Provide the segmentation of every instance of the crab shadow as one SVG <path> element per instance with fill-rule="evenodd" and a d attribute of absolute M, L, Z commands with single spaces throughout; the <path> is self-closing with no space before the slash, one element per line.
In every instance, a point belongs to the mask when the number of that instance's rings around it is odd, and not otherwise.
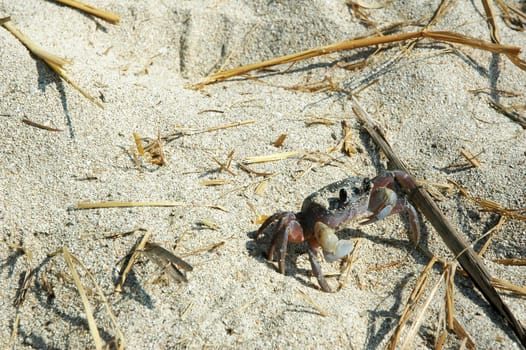
<path fill-rule="evenodd" d="M 305 286 L 316 289 L 321 290 L 310 268 L 304 268 L 298 267 L 298 258 L 303 255 L 308 255 L 307 242 L 295 243 L 288 242 L 287 247 L 287 253 L 285 259 L 285 275 L 292 277 Z M 256 238 L 257 231 L 250 231 L 247 235 L 251 240 L 247 241 L 246 248 L 250 256 L 251 256 L 261 263 L 266 264 L 268 268 L 279 274 L 276 251 L 272 260 L 267 259 L 267 253 L 270 246 L 273 235 L 272 233 L 275 226 L 271 225 L 260 237 Z M 338 235 L 339 239 L 365 239 L 377 244 L 398 247 L 401 249 L 409 249 L 413 245 L 406 240 L 383 237 L 368 234 L 359 228 L 345 228 L 338 231 Z M 318 257 L 318 262 L 322 262 L 323 258 Z M 330 281 L 334 279 L 330 277 L 325 276 Z M 330 284 L 335 285 L 334 281 Z"/>

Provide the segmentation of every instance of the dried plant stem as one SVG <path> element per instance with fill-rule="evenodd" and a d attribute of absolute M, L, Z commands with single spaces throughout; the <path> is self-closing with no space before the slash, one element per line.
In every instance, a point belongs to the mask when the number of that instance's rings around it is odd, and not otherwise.
<path fill-rule="evenodd" d="M 63 79 L 84 96 L 92 102 L 101 108 L 104 108 L 103 105 L 76 84 L 69 76 L 66 72 L 64 65 L 72 63 L 67 60 L 46 51 L 32 41 L 9 22 L 9 21 L 1 24 L 10 32 L 24 45 L 29 49 L 29 51 L 41 59 L 54 71 Z"/>
<path fill-rule="evenodd" d="M 521 69 L 526 70 L 526 63 L 518 58 L 522 48 L 514 46 L 497 44 L 452 32 L 446 31 L 433 31 L 423 30 L 421 31 L 379 36 L 362 38 L 350 40 L 315 48 L 301 52 L 247 65 L 224 71 L 221 71 L 211 75 L 201 83 L 197 84 L 193 88 L 199 89 L 209 84 L 222 81 L 232 77 L 242 75 L 252 71 L 281 64 L 290 63 L 336 52 L 360 48 L 409 40 L 413 39 L 428 38 L 437 41 L 444 41 L 452 43 L 457 43 L 483 50 L 507 55 L 514 64 L 518 65 Z"/>
<path fill-rule="evenodd" d="M 13 328 L 9 338 L 9 340 L 8 342 L 3 349 L 7 350 L 10 349 L 14 349 L 14 343 L 18 333 L 19 322 L 20 320 L 20 315 L 17 311 L 15 319 L 13 323 Z"/>
<path fill-rule="evenodd" d="M 456 335 L 465 342 L 465 345 L 468 349 L 473 350 L 471 349 L 476 349 L 476 345 L 475 344 L 468 333 L 466 331 L 462 325 L 458 322 L 457 318 L 454 318 L 454 329 L 453 329 Z"/>
<path fill-rule="evenodd" d="M 450 179 L 447 180 L 452 184 L 459 190 L 461 194 L 474 203 L 482 208 L 483 210 L 496 213 L 502 216 L 520 220 L 526 221 L 526 215 L 520 213 L 520 211 L 524 211 L 524 209 L 517 209 L 507 208 L 494 201 L 472 196 L 467 190 L 454 181 Z"/>
<path fill-rule="evenodd" d="M 492 41 L 496 43 L 500 43 L 500 37 L 497 25 L 495 19 L 495 17 L 491 3 L 487 0 L 482 0 L 482 2 L 484 9 L 486 13 L 486 18 L 488 22 L 488 24 L 490 28 Z"/>
<path fill-rule="evenodd" d="M 199 204 L 191 203 L 187 202 L 173 201 L 157 201 L 135 202 L 104 201 L 100 202 L 80 202 L 76 205 L 78 209 L 89 209 L 112 208 L 117 208 L 140 207 L 173 207 L 184 206 L 182 207 L 191 206 L 216 207 L 218 207 L 213 205 Z"/>
<path fill-rule="evenodd" d="M 48 64 L 49 67 L 53 70 L 64 80 L 85 97 L 93 103 L 102 109 L 104 109 L 104 106 L 96 99 L 74 82 L 63 67 L 56 64 L 45 59 L 44 58 L 44 62 Z"/>
<path fill-rule="evenodd" d="M 402 350 L 408 349 L 412 346 L 408 345 L 410 341 L 415 338 L 417 332 L 423 320 L 423 316 L 424 316 L 440 285 L 444 279 L 447 269 L 441 275 L 439 279 L 435 284 L 431 290 L 430 293 L 424 302 L 422 306 L 418 315 L 412 324 L 408 331 L 404 341 L 401 347 Z"/>
<path fill-rule="evenodd" d="M 75 0 L 53 0 L 55 1 L 69 6 L 80 10 L 102 19 L 112 24 L 117 24 L 120 20 L 120 16 L 111 12 L 104 10 L 98 9 L 91 6 Z"/>
<path fill-rule="evenodd" d="M 492 278 L 492 284 L 497 288 L 511 292 L 518 295 L 525 296 L 526 296 L 526 287 L 518 286 L 504 280 L 499 279 L 495 278 Z"/>
<path fill-rule="evenodd" d="M 320 316 L 325 317 L 329 316 L 329 313 L 312 299 L 312 297 L 307 294 L 303 291 L 299 289 L 296 290 L 296 291 L 300 297 L 301 297 L 309 304 L 315 309 L 317 310 L 320 315 Z"/>
<path fill-rule="evenodd" d="M 83 286 L 80 280 L 80 278 L 75 268 L 70 254 L 66 247 L 62 247 L 62 253 L 67 264 L 70 270 L 76 287 L 78 291 L 84 306 L 86 316 L 91 334 L 93 338 L 95 345 L 96 350 L 102 350 L 103 346 L 103 343 L 98 330 L 93 314 L 92 309 Z"/>
<path fill-rule="evenodd" d="M 35 55 L 46 62 L 46 63 L 50 62 L 61 67 L 67 64 L 70 64 L 71 62 L 65 59 L 50 53 L 41 48 L 41 47 L 32 41 L 25 35 L 16 28 L 9 20 L 2 24 L 11 34 L 12 34 Z"/>
<path fill-rule="evenodd" d="M 446 270 L 447 274 L 446 279 L 446 291 L 445 295 L 446 313 L 446 325 L 448 330 L 454 329 L 454 278 L 456 270 L 457 265 L 455 262 L 447 264 Z"/>
<path fill-rule="evenodd" d="M 133 252 L 128 261 L 124 269 L 121 270 L 120 277 L 118 282 L 115 288 L 115 293 L 121 293 L 123 286 L 126 280 L 128 274 L 131 270 L 136 260 L 150 238 L 152 234 L 149 230 L 143 236 L 141 240 L 134 248 Z"/>
<path fill-rule="evenodd" d="M 505 221 L 506 217 L 501 215 L 497 223 L 497 224 L 487 231 L 483 236 L 489 236 L 489 237 L 478 252 L 478 255 L 482 257 L 492 241 L 496 231 L 500 230 L 500 229 Z"/>
<path fill-rule="evenodd" d="M 36 127 L 44 130 L 56 132 L 60 132 L 64 130 L 62 129 L 60 129 L 51 127 L 41 124 L 37 123 L 26 118 L 25 118 L 21 120 L 23 121 L 22 122 L 30 126 Z"/>
<path fill-rule="evenodd" d="M 297 151 L 291 151 L 293 152 L 277 153 L 271 154 L 263 156 L 255 156 L 247 157 L 244 159 L 244 163 L 247 164 L 270 162 L 282 160 L 292 157 L 297 156 L 301 154 L 301 152 Z"/>
<path fill-rule="evenodd" d="M 414 287 L 410 297 L 402 314 L 398 323 L 397 327 L 388 344 L 387 345 L 387 349 L 392 350 L 396 349 L 396 346 L 405 325 L 410 318 L 418 302 L 422 296 L 429 281 L 429 272 L 433 266 L 438 260 L 433 256 L 422 272 Z"/>

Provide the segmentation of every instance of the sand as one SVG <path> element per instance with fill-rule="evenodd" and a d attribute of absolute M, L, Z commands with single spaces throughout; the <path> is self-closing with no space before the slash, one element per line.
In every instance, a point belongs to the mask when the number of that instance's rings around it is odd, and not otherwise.
<path fill-rule="evenodd" d="M 50 52 L 73 60 L 67 71 L 78 84 L 104 104 L 102 110 L 63 81 L 6 30 L 0 29 L 0 133 L 2 141 L 0 163 L 0 346 L 8 346 L 17 314 L 20 320 L 10 349 L 77 349 L 94 347 L 81 300 L 62 255 L 47 256 L 64 246 L 90 270 L 106 294 L 129 349 L 216 348 L 386 348 L 414 286 L 428 261 L 408 240 L 406 218 L 397 215 L 368 226 L 351 227 L 342 237 L 360 238 L 347 284 L 336 293 L 323 293 L 312 275 L 304 245 L 291 243 L 284 276 L 264 256 L 269 239 L 254 240 L 258 216 L 280 211 L 299 211 L 304 197 L 329 183 L 350 176 L 373 177 L 385 168 L 385 162 L 355 119 L 346 92 L 356 91 L 361 104 L 380 124 L 398 155 L 420 179 L 445 185 L 450 178 L 474 194 L 512 208 L 526 208 L 526 134 L 521 126 L 489 106 L 489 98 L 507 106 L 524 104 L 526 74 L 505 57 L 459 45 L 422 41 L 410 53 L 395 45 L 370 59 L 364 68 L 344 69 L 344 65 L 364 60 L 375 48 L 337 53 L 253 74 L 258 80 L 237 78 L 196 91 L 189 88 L 220 68 L 231 68 L 372 33 L 342 1 L 89 1 L 92 5 L 119 13 L 122 22 L 115 26 L 50 1 L 0 1 L 0 17 L 9 16 L 20 31 Z M 520 349 L 517 338 L 466 277 L 455 277 L 455 316 L 479 349 Z M 119 295 L 114 292 L 121 262 L 144 231 L 118 235 L 141 228 L 151 231 L 153 240 L 194 266 L 185 284 L 171 281 L 154 262 L 140 256 Z M 526 222 L 508 219 L 496 233 L 482 260 L 494 276 L 520 286 L 526 285 L 525 266 L 504 266 L 491 260 L 526 257 Z M 477 250 L 485 240 L 477 241 L 499 221 L 496 214 L 484 212 L 454 191 L 445 192 L 439 207 Z M 490 41 L 481 3 L 457 2 L 432 29 L 452 31 Z M 365 10 L 378 26 L 431 17 L 439 5 L 439 1 L 378 2 L 382 7 Z M 444 282 L 440 284 L 414 336 L 409 339 L 409 348 L 432 348 L 444 326 Z M 134 159 L 134 131 L 143 137 L 176 135 L 163 147 L 167 165 L 157 167 L 142 156 L 139 169 Z M 143 207 L 78 210 L 77 203 L 87 201 L 179 201 L 189 205 L 173 207 Z M 422 219 L 422 245 L 446 260 L 453 258 L 432 227 Z M 115 335 L 100 298 L 88 293 L 102 339 L 109 342 Z M 308 153 L 310 160 L 296 156 L 278 161 L 249 165 L 253 174 L 238 167 L 247 157 L 286 152 Z M 328 153 L 341 140 L 343 119 L 351 125 L 352 145 L 359 151 L 350 157 L 339 151 Z M 526 48 L 526 36 L 505 26 L 496 8 L 502 43 Z M 504 291 L 502 297 L 522 323 L 526 324 L 526 299 Z M 12 304 L 27 267 L 35 271 L 21 307 Z M 339 91 L 307 92 L 293 89 L 329 79 L 340 87 Z M 321 264 L 333 289 L 342 281 L 340 262 Z M 470 167 L 458 150 L 467 149 L 482 163 L 479 168 Z M 443 272 L 438 265 L 431 270 L 427 297 Z M 463 340 L 449 332 L 444 348 L 459 348 Z M 23 118 L 62 130 L 55 132 L 24 124 Z M 233 151 L 230 173 L 221 169 L 214 159 L 225 164 Z M 272 144 L 282 133 L 287 136 L 281 148 Z M 203 181 L 224 180 L 224 185 L 204 186 Z M 326 313 L 325 317 L 302 295 L 307 295 Z M 333 123 L 306 125 L 318 117 Z M 94 290 L 85 273 L 79 269 L 83 283 Z M 254 191 L 263 181 L 268 186 L 260 194 Z M 53 289 L 53 295 L 44 287 L 44 275 Z M 206 130 L 245 121 L 244 125 Z M 215 229 L 202 224 L 203 220 L 215 224 Z M 27 255 L 12 247 L 23 246 Z M 256 173 L 273 173 L 267 178 Z"/>

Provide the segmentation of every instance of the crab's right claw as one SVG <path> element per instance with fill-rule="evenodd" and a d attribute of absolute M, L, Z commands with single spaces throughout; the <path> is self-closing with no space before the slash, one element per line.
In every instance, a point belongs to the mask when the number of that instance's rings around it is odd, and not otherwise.
<path fill-rule="evenodd" d="M 349 240 L 339 240 L 335 233 L 334 229 L 321 222 L 316 222 L 314 229 L 315 236 L 323 250 L 324 254 L 325 260 L 329 262 L 333 262 L 346 256 L 352 252 L 354 248 L 353 242 Z"/>

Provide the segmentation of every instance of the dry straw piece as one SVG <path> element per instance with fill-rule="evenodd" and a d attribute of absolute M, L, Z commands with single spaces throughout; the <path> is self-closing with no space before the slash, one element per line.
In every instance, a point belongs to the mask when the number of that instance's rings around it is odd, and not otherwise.
<path fill-rule="evenodd" d="M 329 316 L 329 313 L 317 303 L 312 299 L 313 298 L 303 291 L 299 289 L 296 290 L 296 291 L 298 295 L 314 308 L 318 312 L 320 316 L 325 317 Z"/>
<path fill-rule="evenodd" d="M 78 209 L 89 209 L 112 208 L 118 208 L 141 207 L 163 207 L 194 206 L 217 207 L 210 205 L 201 205 L 187 202 L 173 201 L 158 201 L 136 202 L 130 202 L 108 201 L 103 201 L 101 202 L 80 202 L 76 205 Z"/>
<path fill-rule="evenodd" d="M 114 315 L 109 306 L 108 301 L 102 290 L 91 273 L 89 271 L 79 260 L 69 253 L 68 249 L 64 246 L 60 251 L 69 268 L 73 278 L 73 281 L 80 295 L 84 308 L 90 331 L 94 341 L 96 350 L 103 349 L 103 343 L 99 333 L 98 328 L 93 315 L 92 307 L 88 299 L 85 288 L 82 283 L 79 275 L 73 263 L 75 263 L 83 269 L 96 287 L 97 293 L 102 300 L 107 311 L 117 337 L 117 349 L 124 349 L 125 345 L 124 336 L 117 323 Z"/>
<path fill-rule="evenodd" d="M 131 270 L 140 253 L 140 251 L 144 249 L 145 245 L 152 235 L 150 231 L 147 231 L 139 242 L 133 249 L 133 251 L 125 266 L 121 270 L 119 274 L 119 279 L 116 285 L 115 290 L 116 293 L 121 293 L 123 286 L 126 280 L 128 274 Z"/>
<path fill-rule="evenodd" d="M 282 160 L 300 155 L 302 153 L 298 151 L 293 151 L 291 152 L 279 153 L 275 153 L 263 156 L 250 156 L 245 158 L 244 161 L 245 164 L 251 164 L 268 162 L 272 162 Z"/>
<path fill-rule="evenodd" d="M 64 67 L 66 64 L 70 64 L 71 62 L 65 59 L 50 53 L 46 51 L 32 41 L 15 27 L 9 20 L 0 24 L 18 39 L 21 43 L 27 47 L 30 52 L 41 59 L 64 80 L 88 99 L 99 107 L 104 108 L 102 104 L 76 84 L 67 73 Z"/>
<path fill-rule="evenodd" d="M 112 24 L 117 24 L 120 20 L 120 16 L 109 11 L 98 9 L 96 8 L 76 0 L 53 0 L 56 2 L 75 8 L 92 15 L 102 19 Z"/>
<path fill-rule="evenodd" d="M 239 67 L 225 71 L 221 71 L 211 75 L 202 82 L 193 86 L 194 89 L 199 89 L 209 84 L 226 80 L 232 77 L 242 75 L 252 71 L 269 67 L 281 64 L 290 63 L 336 52 L 403 41 L 426 38 L 434 40 L 460 44 L 495 53 L 504 54 L 516 65 L 523 70 L 526 70 L 526 62 L 521 60 L 519 56 L 522 48 L 514 46 L 498 44 L 489 42 L 479 39 L 448 31 L 435 31 L 421 30 L 423 31 L 369 37 L 350 40 L 315 48 L 308 50 L 276 58 Z"/>

